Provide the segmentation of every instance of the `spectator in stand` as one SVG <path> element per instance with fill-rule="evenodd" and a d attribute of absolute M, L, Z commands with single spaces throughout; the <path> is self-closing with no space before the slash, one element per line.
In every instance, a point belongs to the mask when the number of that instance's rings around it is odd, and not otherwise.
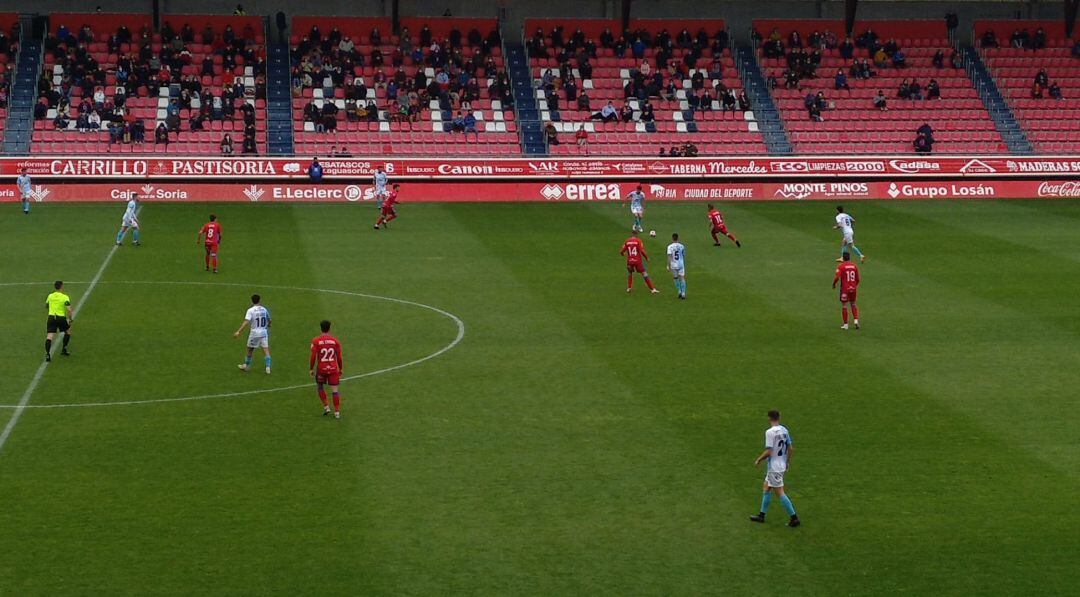
<path fill-rule="evenodd" d="M 144 121 L 141 119 L 134 119 L 131 123 L 129 128 L 131 137 L 131 143 L 142 144 L 145 140 L 146 129 Z"/>
<path fill-rule="evenodd" d="M 912 99 L 909 79 L 904 78 L 899 86 L 897 96 L 901 99 Z"/>
<path fill-rule="evenodd" d="M 926 99 L 941 99 L 941 93 L 940 86 L 936 80 L 937 79 L 931 79 L 926 87 Z"/>
<path fill-rule="evenodd" d="M 167 146 L 169 142 L 169 132 L 164 122 L 159 122 L 155 130 L 155 144 L 164 144 Z"/>
<path fill-rule="evenodd" d="M 906 68 L 906 56 L 902 50 L 898 49 L 891 56 L 892 63 L 894 67 L 899 69 Z"/>
<path fill-rule="evenodd" d="M 962 58 L 958 52 L 954 49 L 950 55 L 950 64 L 953 69 L 958 69 L 962 68 L 963 64 Z"/>
<path fill-rule="evenodd" d="M 611 101 L 609 100 L 606 105 L 602 108 L 600 112 L 594 113 L 590 118 L 594 120 L 601 120 L 604 122 L 613 122 L 617 121 L 619 117 L 618 112 Z"/>
<path fill-rule="evenodd" d="M 880 89 L 879 89 L 876 96 L 873 99 L 873 103 L 874 107 L 880 111 L 887 111 L 887 101 L 886 97 Z"/>
<path fill-rule="evenodd" d="M 557 130 L 553 123 L 549 121 L 545 126 L 544 131 L 546 143 L 550 146 L 560 145 Z"/>
<path fill-rule="evenodd" d="M 921 85 L 917 81 L 913 79 L 909 87 L 909 91 L 911 99 L 916 100 L 921 100 L 924 98 Z"/>
<path fill-rule="evenodd" d="M 749 112 L 752 108 L 751 103 L 749 99 L 744 90 L 740 90 L 738 96 L 737 95 L 738 109 L 742 112 Z"/>
<path fill-rule="evenodd" d="M 462 123 L 463 123 L 463 132 L 467 139 L 467 136 L 470 132 L 474 134 L 478 142 L 479 140 L 476 118 L 472 112 L 469 111 L 465 113 Z"/>
<path fill-rule="evenodd" d="M 618 118 L 621 122 L 626 123 L 630 123 L 633 119 L 634 112 L 628 101 L 624 102 L 619 110 Z"/>
<path fill-rule="evenodd" d="M 1034 82 L 1044 88 L 1048 87 L 1049 83 L 1048 75 L 1045 69 L 1040 69 L 1034 79 Z"/>
<path fill-rule="evenodd" d="M 1044 96 L 1043 85 L 1042 87 L 1037 81 L 1033 83 L 1031 90 L 1031 99 L 1042 99 Z"/>
<path fill-rule="evenodd" d="M 720 99 L 722 106 L 722 110 L 726 112 L 730 111 L 734 116 L 736 112 L 736 108 L 737 102 L 736 97 L 733 91 L 729 89 Z"/>
<path fill-rule="evenodd" d="M 942 49 L 938 49 L 935 53 L 932 59 L 932 63 L 935 68 L 940 69 L 944 68 L 944 53 Z"/>
<path fill-rule="evenodd" d="M 586 91 L 582 91 L 578 97 L 577 102 L 577 109 L 580 111 L 588 112 L 591 110 L 590 103 L 590 98 Z"/>
<path fill-rule="evenodd" d="M 583 125 L 579 125 L 578 129 L 575 134 L 575 141 L 579 148 L 579 150 L 586 154 L 589 154 L 589 137 L 588 133 Z"/>
<path fill-rule="evenodd" d="M 88 116 L 88 130 L 100 130 L 102 121 L 100 116 L 101 115 L 94 111 L 91 111 Z"/>
<path fill-rule="evenodd" d="M 809 118 L 813 121 L 818 122 L 823 121 L 820 108 L 817 102 L 811 102 L 807 109 Z"/>
<path fill-rule="evenodd" d="M 312 162 L 309 166 L 308 173 L 309 171 L 309 179 L 313 182 L 317 183 L 322 181 L 324 170 L 323 172 L 323 167 L 319 162 L 317 157 L 313 157 Z"/>
<path fill-rule="evenodd" d="M 233 142 L 230 133 L 225 133 L 220 142 L 220 148 L 221 154 L 225 156 L 229 156 L 233 155 L 234 151 Z"/>
<path fill-rule="evenodd" d="M 928 123 L 923 123 L 916 131 L 917 134 L 925 134 L 932 144 L 935 141 L 934 136 L 934 132 L 932 128 Z"/>
<path fill-rule="evenodd" d="M 888 56 L 883 48 L 879 48 L 873 55 L 873 60 L 875 65 L 879 68 L 886 68 L 888 65 Z"/>
<path fill-rule="evenodd" d="M 651 103 L 650 104 L 647 100 L 643 106 L 639 119 L 641 122 L 650 123 L 655 121 L 655 116 L 654 109 Z"/>
<path fill-rule="evenodd" d="M 254 137 L 245 136 L 242 149 L 242 154 L 253 155 L 257 154 L 257 146 Z"/>
<path fill-rule="evenodd" d="M 914 141 L 913 145 L 915 152 L 921 154 L 928 154 L 932 152 L 932 143 L 929 137 L 922 133 L 918 133 Z"/>
<path fill-rule="evenodd" d="M 1056 82 L 1052 82 L 1049 88 L 1049 94 L 1051 98 L 1058 100 L 1063 100 L 1063 94 L 1060 88 Z"/>
<path fill-rule="evenodd" d="M 1031 48 L 1035 50 L 1045 49 L 1047 42 L 1047 37 L 1043 28 L 1039 27 L 1031 39 Z"/>
<path fill-rule="evenodd" d="M 1010 39 L 1010 44 L 1013 48 L 1022 49 L 1026 48 L 1028 43 L 1028 37 L 1026 29 L 1022 32 L 1018 29 L 1015 29 Z"/>
<path fill-rule="evenodd" d="M 849 60 L 854 57 L 855 45 L 851 38 L 847 37 L 839 46 L 839 55 L 845 60 Z"/>
<path fill-rule="evenodd" d="M 838 69 L 834 77 L 834 86 L 835 90 L 839 90 L 843 89 L 850 92 L 850 86 L 846 75 L 842 69 Z"/>

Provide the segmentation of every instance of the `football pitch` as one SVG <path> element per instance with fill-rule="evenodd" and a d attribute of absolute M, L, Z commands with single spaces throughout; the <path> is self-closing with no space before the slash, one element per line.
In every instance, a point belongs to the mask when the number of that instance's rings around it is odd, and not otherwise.
<path fill-rule="evenodd" d="M 0 595 L 398 594 L 537 595 L 875 595 L 1070 594 L 1080 582 L 1078 501 L 1080 356 L 1080 202 L 898 202 L 851 202 L 859 245 L 866 254 L 859 294 L 862 330 L 842 331 L 837 293 L 830 288 L 840 239 L 829 203 L 747 203 L 719 205 L 742 246 L 712 247 L 704 203 L 650 203 L 646 216 L 651 273 L 662 293 L 650 296 L 639 278 L 629 295 L 620 247 L 632 223 L 625 204 L 403 204 L 390 230 L 374 231 L 372 206 L 316 204 L 143 205 L 141 247 L 112 248 L 124 205 L 40 204 L 28 218 L 9 204 L 0 219 L 0 421 L 11 433 L 0 445 Z M 760 505 L 763 468 L 754 468 L 771 408 L 780 409 L 797 446 L 785 481 L 803 525 L 792 530 L 777 499 L 764 526 L 747 521 Z M 343 418 L 324 417 L 307 371 L 310 340 L 325 317 L 344 346 Z M 238 371 L 245 340 L 232 337 L 256 292 L 272 312 L 273 374 Z M 71 353 L 42 368 L 46 296 L 58 278 L 80 308 L 72 330 Z M 664 248 L 675 230 L 687 246 L 688 301 L 679 301 L 664 266 Z M 213 211 L 223 226 L 221 274 L 206 273 L 195 234 Z"/>

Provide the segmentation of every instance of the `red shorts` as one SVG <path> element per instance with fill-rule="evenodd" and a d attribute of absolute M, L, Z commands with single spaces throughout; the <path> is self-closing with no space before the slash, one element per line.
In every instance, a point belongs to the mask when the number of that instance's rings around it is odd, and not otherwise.
<path fill-rule="evenodd" d="M 316 371 L 315 382 L 332 386 L 337 386 L 340 382 L 340 372 L 326 372 Z"/>
<path fill-rule="evenodd" d="M 207 253 L 217 253 L 219 247 L 218 243 L 206 243 L 205 248 Z"/>
<path fill-rule="evenodd" d="M 386 206 L 384 205 L 381 209 L 381 215 L 385 216 L 394 215 L 396 214 L 395 210 L 393 206 Z"/>
<path fill-rule="evenodd" d="M 840 302 L 856 303 L 857 288 L 852 290 L 848 291 L 841 290 L 840 295 Z"/>
<path fill-rule="evenodd" d="M 635 272 L 645 274 L 646 270 L 643 262 L 637 262 L 635 263 L 627 263 L 627 269 L 630 274 Z"/>
<path fill-rule="evenodd" d="M 725 225 L 722 225 L 718 226 L 714 226 L 712 230 L 712 233 L 716 233 L 725 234 L 725 236 L 728 232 L 728 230 Z"/>

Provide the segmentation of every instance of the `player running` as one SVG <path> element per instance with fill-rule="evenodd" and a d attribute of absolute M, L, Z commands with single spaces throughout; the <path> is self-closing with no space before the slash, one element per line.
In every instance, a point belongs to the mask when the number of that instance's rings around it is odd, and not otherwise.
<path fill-rule="evenodd" d="M 378 207 L 381 207 L 383 202 L 388 194 L 386 187 L 388 180 L 387 174 L 384 171 L 382 166 L 378 166 L 374 175 L 373 176 L 373 181 L 375 189 L 375 195 Z"/>
<path fill-rule="evenodd" d="M 854 243 L 854 239 L 853 222 L 856 220 L 849 214 L 845 213 L 843 206 L 837 206 L 836 224 L 834 225 L 834 229 L 840 229 L 843 235 L 841 247 L 841 254 L 852 251 L 860 257 L 860 262 L 865 262 L 866 258 Z M 839 258 L 835 261 L 839 262 L 843 259 Z"/>
<path fill-rule="evenodd" d="M 644 245 L 638 236 L 638 232 L 634 229 L 630 238 L 625 241 L 620 252 L 621 255 L 625 255 L 627 263 L 626 264 L 628 274 L 627 283 L 627 293 L 631 292 L 633 286 L 634 274 L 636 272 L 641 274 L 646 284 L 650 289 L 653 294 L 659 293 L 659 291 L 652 282 L 646 270 L 645 264 L 648 260 Z"/>
<path fill-rule="evenodd" d="M 631 202 L 630 210 L 634 218 L 633 231 L 644 232 L 643 223 L 644 208 L 646 197 L 642 185 L 638 185 L 635 190 L 630 193 L 629 198 Z"/>
<path fill-rule="evenodd" d="M 848 330 L 848 305 L 850 305 L 855 330 L 860 329 L 858 308 L 856 304 L 857 288 L 860 282 L 860 274 L 857 266 L 850 261 L 851 255 L 845 252 L 842 257 L 842 262 L 836 269 L 832 286 L 834 290 L 838 282 L 841 284 L 840 297 L 843 324 L 840 329 Z"/>
<path fill-rule="evenodd" d="M 395 208 L 398 202 L 398 196 L 400 185 L 396 183 L 392 185 L 392 190 L 383 201 L 380 210 L 380 216 L 374 226 L 374 230 L 379 230 L 381 226 L 388 228 L 389 222 L 397 218 L 396 210 Z"/>
<path fill-rule="evenodd" d="M 322 334 L 312 340 L 309 366 L 310 374 L 315 378 L 318 395 L 324 407 L 324 416 L 331 412 L 324 385 L 329 385 L 334 408 L 334 418 L 341 419 L 339 389 L 340 377 L 343 371 L 342 351 L 339 340 L 330 334 L 331 322 L 324 319 L 320 324 Z"/>
<path fill-rule="evenodd" d="M 737 247 L 741 247 L 741 243 L 733 234 L 729 232 L 725 224 L 722 214 L 715 208 L 713 204 L 708 204 L 708 217 L 712 227 L 711 234 L 714 241 L 714 246 L 721 246 L 718 234 L 722 234 L 726 236 L 735 243 Z"/>
<path fill-rule="evenodd" d="M 126 211 L 123 216 L 121 228 L 116 237 L 116 246 L 122 245 L 124 237 L 129 229 L 133 229 L 133 244 L 140 247 L 140 232 L 139 223 L 137 219 L 137 214 L 139 207 L 137 194 L 133 194 L 127 203 Z"/>
<path fill-rule="evenodd" d="M 679 235 L 676 233 L 672 233 L 672 243 L 667 246 L 667 255 L 668 261 L 667 270 L 673 274 L 675 286 L 678 294 L 678 299 L 686 299 L 685 257 L 685 246 L 679 240 Z"/>
<path fill-rule="evenodd" d="M 221 241 L 221 226 L 216 220 L 216 215 L 212 214 L 209 217 L 209 222 L 202 227 L 197 236 L 197 244 L 203 243 L 205 248 L 205 256 L 204 261 L 206 271 L 210 271 L 211 264 L 213 267 L 213 273 L 218 274 L 218 255 L 219 245 Z"/>
<path fill-rule="evenodd" d="M 23 168 L 20 174 L 17 178 L 17 184 L 23 205 L 24 214 L 29 214 L 30 210 L 31 189 L 32 185 L 31 179 L 27 172 L 27 168 Z"/>
<path fill-rule="evenodd" d="M 57 333 L 64 333 L 61 355 L 70 356 L 68 349 L 71 335 L 70 327 L 73 322 L 73 312 L 70 297 L 63 292 L 63 281 L 55 281 L 54 286 L 55 291 L 47 296 L 46 305 L 48 314 L 47 325 L 47 333 L 45 343 L 45 361 L 51 361 L 51 352 L 53 340 Z"/>
<path fill-rule="evenodd" d="M 270 311 L 260 303 L 262 298 L 257 293 L 251 296 L 252 305 L 246 312 L 244 320 L 233 336 L 238 338 L 245 327 L 250 327 L 249 333 L 246 356 L 243 364 L 238 365 L 239 370 L 248 371 L 252 363 L 254 348 L 262 348 L 264 353 L 265 374 L 271 374 L 271 359 L 268 341 L 268 334 L 271 323 Z"/>
<path fill-rule="evenodd" d="M 800 522 L 790 498 L 786 495 L 784 485 L 784 476 L 787 469 L 793 447 L 790 433 L 787 428 L 780 424 L 780 412 L 772 409 L 768 414 L 770 426 L 765 433 L 765 449 L 754 462 L 755 467 L 763 460 L 767 460 L 766 478 L 763 484 L 763 495 L 759 514 L 749 517 L 752 522 L 765 523 L 766 513 L 772 498 L 772 492 L 777 494 L 790 517 L 788 526 L 793 527 L 799 526 Z"/>

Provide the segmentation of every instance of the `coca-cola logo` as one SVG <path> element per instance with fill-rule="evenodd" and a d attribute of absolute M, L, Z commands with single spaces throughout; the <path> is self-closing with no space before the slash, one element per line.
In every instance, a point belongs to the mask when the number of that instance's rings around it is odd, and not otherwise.
<path fill-rule="evenodd" d="M 1080 198 L 1080 182 L 1076 181 L 1066 181 L 1068 182 L 1055 183 L 1043 182 L 1039 185 L 1037 193 L 1038 197 L 1067 198 Z"/>

